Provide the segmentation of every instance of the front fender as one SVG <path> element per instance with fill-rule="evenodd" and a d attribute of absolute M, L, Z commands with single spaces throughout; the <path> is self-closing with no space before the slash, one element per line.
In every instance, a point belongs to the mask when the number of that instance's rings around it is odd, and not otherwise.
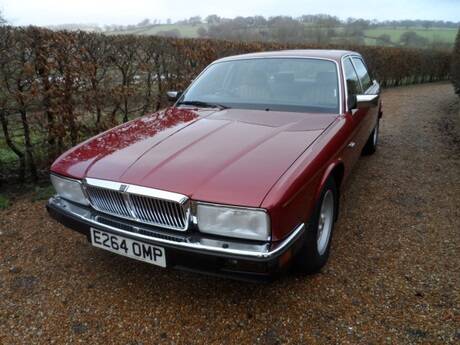
<path fill-rule="evenodd" d="M 340 194 L 341 187 L 341 183 L 343 178 L 344 172 L 344 162 L 340 159 L 336 159 L 328 165 L 321 178 L 320 182 L 316 188 L 315 197 L 315 205 L 319 201 L 321 196 L 321 192 L 325 186 L 326 182 L 331 175 L 333 176 L 337 184 L 337 189 Z M 337 206 L 336 218 L 338 217 L 339 209 Z M 339 201 L 339 197 L 338 195 L 336 201 L 338 206 Z"/>

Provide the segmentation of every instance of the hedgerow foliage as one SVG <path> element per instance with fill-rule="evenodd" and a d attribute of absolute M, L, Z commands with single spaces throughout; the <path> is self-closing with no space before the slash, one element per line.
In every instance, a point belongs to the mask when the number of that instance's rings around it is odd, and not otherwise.
<path fill-rule="evenodd" d="M 20 179 L 30 178 L 36 179 L 61 152 L 87 137 L 119 123 L 166 106 L 165 91 L 170 90 L 183 90 L 196 75 L 208 64 L 215 59 L 230 55 L 257 51 L 302 48 L 335 48 L 330 46 L 237 42 L 196 39 L 180 39 L 148 36 L 144 37 L 127 35 L 111 36 L 81 32 L 55 32 L 34 27 L 24 28 L 0 27 L 0 122 L 2 129 L 0 136 L 0 178 L 11 175 L 11 166 Z M 355 50 L 363 54 L 374 76 L 384 87 L 439 80 L 448 78 L 450 57 L 448 53 L 435 51 L 364 46 L 343 46 L 339 48 Z"/>
<path fill-rule="evenodd" d="M 452 81 L 455 89 L 455 91 L 460 97 L 460 27 L 459 29 L 456 37 L 456 41 L 453 53 L 452 55 L 451 74 Z"/>

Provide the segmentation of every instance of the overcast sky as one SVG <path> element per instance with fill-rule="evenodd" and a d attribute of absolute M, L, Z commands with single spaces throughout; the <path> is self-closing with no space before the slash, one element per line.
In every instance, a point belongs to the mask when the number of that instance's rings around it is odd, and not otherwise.
<path fill-rule="evenodd" d="M 343 19 L 349 17 L 385 20 L 386 19 L 423 19 L 460 21 L 460 0 L 326 0 L 235 0 L 219 2 L 215 0 L 59 0 L 0 0 L 0 8 L 8 21 L 14 25 L 42 25 L 72 23 L 127 24 L 134 24 L 140 22 L 144 18 L 165 20 L 170 17 L 173 21 L 197 15 L 204 17 L 210 14 L 216 14 L 225 17 L 260 15 L 266 16 L 283 15 L 298 16 L 302 14 L 311 14 L 324 13 L 338 16 Z"/>

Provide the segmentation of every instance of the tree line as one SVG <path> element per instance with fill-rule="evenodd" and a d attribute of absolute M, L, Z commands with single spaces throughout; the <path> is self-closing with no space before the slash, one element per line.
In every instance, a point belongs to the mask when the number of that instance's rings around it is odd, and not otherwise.
<path fill-rule="evenodd" d="M 456 37 L 456 41 L 454 49 L 452 54 L 451 75 L 452 80 L 454 87 L 456 93 L 460 96 L 460 29 L 459 29 Z"/>
<path fill-rule="evenodd" d="M 199 16 L 193 16 L 187 19 L 181 20 L 176 22 L 177 24 L 194 25 L 205 24 L 212 25 L 219 24 L 236 20 L 244 25 L 251 24 L 265 25 L 277 20 L 281 17 L 295 20 L 305 24 L 321 25 L 325 25 L 329 27 L 347 25 L 351 23 L 358 22 L 364 23 L 371 28 L 374 27 L 404 28 L 419 27 L 427 29 L 434 27 L 441 28 L 458 28 L 460 22 L 456 22 L 439 20 L 385 20 L 381 21 L 376 19 L 370 20 L 359 18 L 352 18 L 340 19 L 339 17 L 326 14 L 306 14 L 295 17 L 289 16 L 277 16 L 265 17 L 260 15 L 244 17 L 239 16 L 233 19 L 229 18 L 221 17 L 215 14 L 211 14 L 203 18 Z M 147 26 L 152 23 L 159 24 L 158 20 L 150 21 L 149 19 L 145 19 L 136 25 L 140 27 Z M 171 19 L 166 22 L 171 25 Z"/>
<path fill-rule="evenodd" d="M 132 32 L 138 30 L 142 32 L 154 27 L 161 27 L 166 24 L 186 25 L 196 27 L 199 37 L 232 40 L 289 42 L 351 44 L 357 44 L 361 45 L 368 41 L 378 45 L 398 46 L 419 48 L 442 49 L 452 49 L 452 42 L 446 41 L 439 35 L 431 40 L 420 34 L 420 30 L 428 30 L 432 28 L 457 29 L 460 22 L 433 20 L 368 20 L 360 18 L 348 18 L 343 20 L 337 17 L 325 14 L 303 15 L 297 17 L 287 16 L 274 16 L 270 17 L 258 16 L 227 18 L 213 14 L 205 17 L 195 16 L 174 23 L 169 19 L 163 22 L 157 19 L 151 20 L 147 18 L 138 23 L 124 26 L 120 25 L 110 25 L 94 30 L 122 32 L 127 30 Z M 173 26 L 164 26 L 164 30 L 155 31 L 155 35 L 170 37 L 181 37 L 181 31 Z M 401 36 L 396 39 L 387 33 L 376 34 L 372 35 L 366 34 L 366 30 L 371 29 L 397 29 L 402 31 Z M 59 26 L 58 28 L 68 29 L 72 26 Z"/>
<path fill-rule="evenodd" d="M 0 30 L 0 179 L 36 180 L 47 171 L 50 163 L 66 149 L 91 136 L 135 117 L 161 109 L 168 104 L 165 95 L 166 90 L 183 90 L 200 71 L 213 60 L 230 55 L 256 51 L 307 48 L 335 48 L 331 45 L 221 41 L 206 39 L 183 39 L 148 36 L 121 35 L 109 36 L 97 33 L 54 31 L 34 27 L 16 28 L 3 26 Z M 448 78 L 449 72 L 450 54 L 446 52 L 398 48 L 345 45 L 339 47 L 358 51 L 364 55 L 375 78 L 385 86 L 390 86 L 434 81 Z"/>
<path fill-rule="evenodd" d="M 155 30 L 155 35 L 180 38 L 182 32 L 172 24 L 195 27 L 199 37 L 206 38 L 233 40 L 286 42 L 285 41 L 324 44 L 355 44 L 362 45 L 368 42 L 377 45 L 398 46 L 414 48 L 441 49 L 452 49 L 453 43 L 443 38 L 443 33 L 435 34 L 432 39 L 428 39 L 422 32 L 433 28 L 440 29 L 455 29 L 459 27 L 460 22 L 436 20 L 368 20 L 360 18 L 352 18 L 342 19 L 338 17 L 325 14 L 303 15 L 295 17 L 289 16 L 274 16 L 270 17 L 258 16 L 227 18 L 213 14 L 205 17 L 195 16 L 174 22 L 170 18 L 164 21 L 146 18 L 136 24 L 122 25 L 117 24 L 100 26 L 96 24 L 68 24 L 49 26 L 51 30 L 81 30 L 95 32 L 114 32 L 143 33 L 152 28 L 162 28 L 162 30 Z M 392 37 L 388 33 L 372 34 L 365 33 L 369 29 L 398 29 L 402 34 Z"/>
<path fill-rule="evenodd" d="M 379 22 L 381 21 L 350 18 L 341 21 L 338 17 L 327 15 L 304 15 L 299 17 L 283 16 L 278 16 L 267 18 L 261 16 L 249 17 L 237 17 L 233 19 L 221 18 L 213 14 L 205 19 L 207 26 L 202 26 L 197 30 L 200 37 L 219 39 L 258 41 L 295 42 L 301 42 L 323 44 L 331 43 L 342 44 L 356 44 L 361 45 L 365 44 L 366 39 L 370 39 L 378 45 L 401 46 L 406 47 L 419 48 L 451 49 L 451 43 L 438 40 L 431 41 L 413 30 L 418 29 L 428 29 L 437 25 L 446 28 L 457 28 L 460 23 L 416 20 L 392 21 Z M 367 35 L 366 30 L 376 28 L 388 28 L 386 27 L 405 30 L 397 41 L 393 41 L 390 35 L 384 33 L 374 36 Z"/>

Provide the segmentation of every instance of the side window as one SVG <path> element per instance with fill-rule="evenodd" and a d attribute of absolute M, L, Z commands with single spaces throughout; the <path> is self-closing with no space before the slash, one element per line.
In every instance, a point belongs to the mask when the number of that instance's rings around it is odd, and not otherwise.
<path fill-rule="evenodd" d="M 353 61 L 356 68 L 356 71 L 363 87 L 364 91 L 368 89 L 372 84 L 370 77 L 366 68 L 363 62 L 360 58 L 353 58 Z"/>
<path fill-rule="evenodd" d="M 344 60 L 344 72 L 347 85 L 347 92 L 348 96 L 354 95 L 362 93 L 361 85 L 360 85 L 359 81 L 358 76 L 349 58 L 348 58 Z"/>

